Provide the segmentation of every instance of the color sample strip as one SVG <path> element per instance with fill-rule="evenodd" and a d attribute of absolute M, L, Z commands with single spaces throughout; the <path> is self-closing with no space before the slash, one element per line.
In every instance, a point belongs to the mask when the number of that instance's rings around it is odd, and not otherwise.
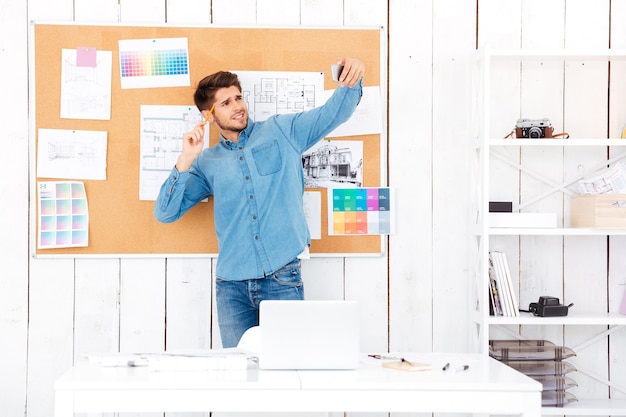
<path fill-rule="evenodd" d="M 183 49 L 176 49 L 172 50 L 120 51 L 121 75 L 123 77 L 162 76 L 188 74 L 189 70 L 187 51 Z"/>
<path fill-rule="evenodd" d="M 332 194 L 329 199 L 329 235 L 360 235 L 383 234 L 391 234 L 393 229 L 391 207 L 392 201 L 390 188 L 372 188 L 344 189 L 336 188 L 328 191 Z"/>
<path fill-rule="evenodd" d="M 84 184 L 80 182 L 38 182 L 39 195 L 39 223 L 38 248 L 54 248 L 84 246 L 88 246 L 88 208 Z"/>
<path fill-rule="evenodd" d="M 120 76 L 122 89 L 135 88 L 181 87 L 190 85 L 188 42 L 188 38 L 159 38 L 157 39 L 122 39 L 118 41 L 119 47 Z"/>

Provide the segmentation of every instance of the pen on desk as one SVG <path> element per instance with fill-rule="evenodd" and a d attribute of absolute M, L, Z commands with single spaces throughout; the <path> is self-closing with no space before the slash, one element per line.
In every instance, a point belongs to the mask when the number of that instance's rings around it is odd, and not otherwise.
<path fill-rule="evenodd" d="M 469 365 L 463 365 L 463 366 L 456 368 L 456 372 L 460 372 L 465 371 L 469 369 Z"/>
<path fill-rule="evenodd" d="M 376 359 L 384 359 L 397 360 L 401 358 L 399 358 L 395 356 L 384 355 L 376 354 L 370 354 L 367 356 Z"/>
<path fill-rule="evenodd" d="M 443 367 L 442 370 L 445 371 L 449 369 L 450 365 L 450 363 L 446 363 Z"/>

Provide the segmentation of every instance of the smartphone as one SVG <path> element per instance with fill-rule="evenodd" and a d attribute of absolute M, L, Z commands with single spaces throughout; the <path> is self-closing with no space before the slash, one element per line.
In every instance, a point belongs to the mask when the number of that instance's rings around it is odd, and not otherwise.
<path fill-rule="evenodd" d="M 342 73 L 344 66 L 342 65 L 333 64 L 332 66 L 331 64 L 331 69 L 332 77 L 333 81 L 338 82 L 339 82 L 339 78 L 341 73 Z"/>

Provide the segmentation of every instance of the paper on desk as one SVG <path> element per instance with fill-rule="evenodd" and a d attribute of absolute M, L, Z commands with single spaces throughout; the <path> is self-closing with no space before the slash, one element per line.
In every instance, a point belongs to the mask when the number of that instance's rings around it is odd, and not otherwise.
<path fill-rule="evenodd" d="M 152 355 L 148 356 L 148 368 L 152 371 L 191 371 L 214 370 L 239 370 L 246 369 L 248 364 L 248 359 L 247 355 L 241 352 L 231 352 L 227 353 L 217 353 L 204 356 L 165 355 Z"/>
<path fill-rule="evenodd" d="M 115 367 L 138 366 L 147 366 L 147 359 L 143 354 L 123 353 L 90 353 L 84 355 L 90 363 L 105 367 Z"/>
<path fill-rule="evenodd" d="M 245 352 L 235 349 L 216 349 L 207 351 L 191 352 L 126 353 L 92 353 L 85 355 L 90 362 L 103 367 L 147 367 L 152 371 L 192 371 L 215 370 L 234 370 L 247 368 L 249 355 Z"/>

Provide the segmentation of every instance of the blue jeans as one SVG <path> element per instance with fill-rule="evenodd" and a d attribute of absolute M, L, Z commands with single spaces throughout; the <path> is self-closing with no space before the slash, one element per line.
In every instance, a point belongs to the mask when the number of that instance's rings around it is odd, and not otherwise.
<path fill-rule="evenodd" d="M 262 278 L 237 281 L 224 280 L 217 278 L 216 283 L 216 296 L 218 320 L 223 348 L 236 347 L 241 337 L 247 329 L 259 325 L 259 303 L 264 299 L 295 300 L 304 300 L 304 291 L 300 268 L 300 260 L 296 258 L 292 261 L 272 274 Z"/>

